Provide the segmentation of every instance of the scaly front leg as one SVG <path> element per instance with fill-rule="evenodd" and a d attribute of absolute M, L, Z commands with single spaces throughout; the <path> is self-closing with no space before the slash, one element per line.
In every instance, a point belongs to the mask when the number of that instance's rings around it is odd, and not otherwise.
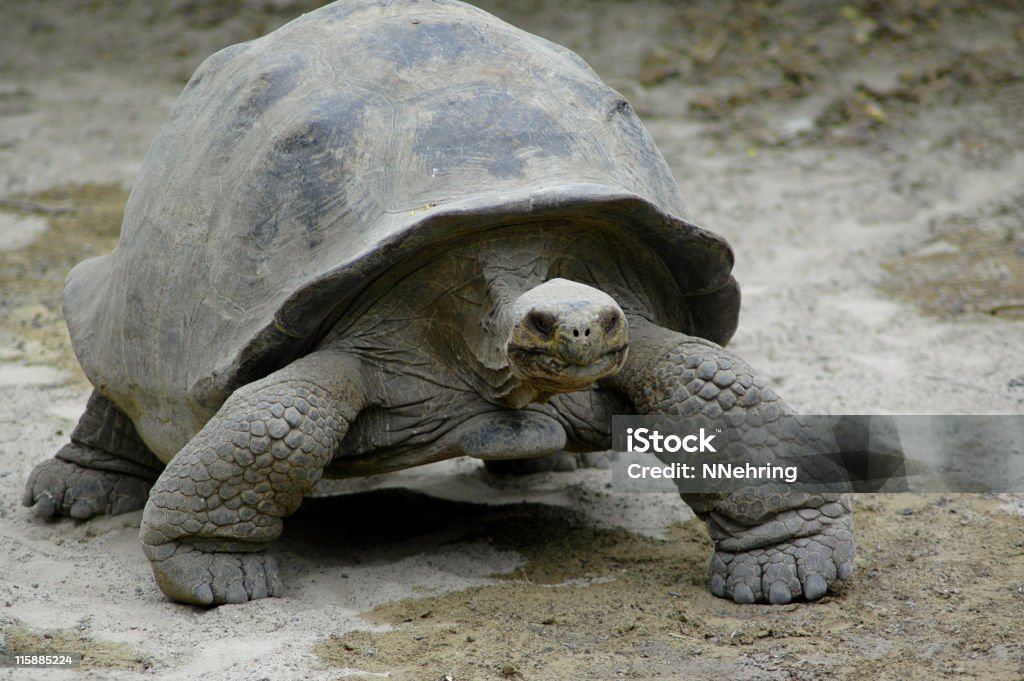
<path fill-rule="evenodd" d="M 281 533 L 283 518 L 293 513 L 320 477 L 363 404 L 364 394 L 358 362 L 347 355 L 324 350 L 306 357 L 257 382 L 240 388 L 229 398 L 210 422 L 174 457 L 154 486 L 144 512 L 140 537 L 159 586 L 172 600 L 202 605 L 236 603 L 280 594 L 281 586 L 274 561 L 261 550 Z"/>
<path fill-rule="evenodd" d="M 849 494 L 801 492 L 774 493 L 765 488 L 750 487 L 728 494 L 682 494 L 684 499 L 704 521 L 717 548 L 710 565 L 710 588 L 716 596 L 732 598 L 737 603 L 768 602 L 780 605 L 798 597 L 817 601 L 836 580 L 845 580 L 852 574 L 855 545 Z M 802 453 L 815 455 L 807 441 L 783 427 L 788 408 L 743 361 L 715 344 L 631 319 L 630 357 L 620 374 L 603 382 L 627 396 L 641 415 L 707 416 L 714 419 L 727 418 L 740 432 L 742 442 L 762 460 L 784 451 L 790 459 Z"/>

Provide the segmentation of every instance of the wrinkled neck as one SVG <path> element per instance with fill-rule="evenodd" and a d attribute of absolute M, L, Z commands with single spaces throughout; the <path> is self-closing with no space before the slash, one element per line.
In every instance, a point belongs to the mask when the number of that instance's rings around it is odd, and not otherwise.
<path fill-rule="evenodd" d="M 505 251 L 498 253 L 489 253 L 484 250 L 481 254 L 482 274 L 490 308 L 482 312 L 481 324 L 486 330 L 491 339 L 489 346 L 500 351 L 504 365 L 504 346 L 508 339 L 515 321 L 513 311 L 514 304 L 524 293 L 547 280 L 549 267 L 548 258 L 535 252 Z"/>
<path fill-rule="evenodd" d="M 515 323 L 514 304 L 524 293 L 552 279 L 561 278 L 602 289 L 614 298 L 626 314 L 672 319 L 670 308 L 678 308 L 679 295 L 663 295 L 675 286 L 657 256 L 616 233 L 563 226 L 527 225 L 520 228 L 508 227 L 461 243 L 438 245 L 381 277 L 368 289 L 323 342 L 333 342 L 370 362 L 400 392 L 406 379 L 427 381 L 440 390 L 474 391 L 490 401 L 516 408 L 547 397 L 512 374 L 505 348 Z M 647 292 L 656 290 L 660 295 L 652 299 Z"/>

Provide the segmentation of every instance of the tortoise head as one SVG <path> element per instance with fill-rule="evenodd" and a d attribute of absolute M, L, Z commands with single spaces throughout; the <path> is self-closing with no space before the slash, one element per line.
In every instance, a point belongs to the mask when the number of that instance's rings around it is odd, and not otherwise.
<path fill-rule="evenodd" d="M 511 310 L 512 326 L 505 348 L 507 359 L 514 375 L 541 392 L 558 393 L 578 390 L 619 371 L 625 362 L 628 348 L 628 325 L 623 311 L 611 296 L 590 286 L 563 279 L 552 279 L 525 292 L 514 302 Z"/>

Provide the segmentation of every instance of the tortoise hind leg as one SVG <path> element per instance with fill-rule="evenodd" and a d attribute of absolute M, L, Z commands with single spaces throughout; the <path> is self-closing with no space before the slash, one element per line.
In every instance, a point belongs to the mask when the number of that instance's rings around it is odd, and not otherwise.
<path fill-rule="evenodd" d="M 34 506 L 37 516 L 46 517 L 65 515 L 78 519 L 85 519 L 101 514 L 117 515 L 139 509 L 145 505 L 150 487 L 164 466 L 140 439 L 130 419 L 110 401 L 94 390 L 78 424 L 70 436 L 70 441 L 52 458 L 37 465 L 28 479 L 22 502 L 26 506 Z"/>
<path fill-rule="evenodd" d="M 849 494 L 838 492 L 807 493 L 801 492 L 773 493 L 770 485 L 752 483 L 752 488 L 727 494 L 682 494 L 683 498 L 705 522 L 717 549 L 710 563 L 710 586 L 713 593 L 739 603 L 762 602 L 781 604 L 799 598 L 818 600 L 835 581 L 847 579 L 852 572 L 855 546 Z M 644 323 L 631 330 L 630 356 L 621 373 L 605 382 L 631 398 L 638 414 L 701 415 L 716 418 L 724 413 L 732 417 L 745 443 L 761 442 L 759 453 L 775 456 L 775 452 L 815 455 L 814 443 L 784 429 L 780 417 L 788 409 L 743 361 L 715 344 Z"/>
<path fill-rule="evenodd" d="M 238 389 L 198 434 L 170 462 L 153 489 L 143 516 L 140 537 L 158 583 L 166 595 L 177 601 L 201 605 L 241 602 L 281 594 L 275 562 L 262 551 L 281 532 L 284 518 L 294 512 L 322 474 L 363 405 L 364 392 L 359 361 L 341 353 L 321 349 L 258 381 Z"/>

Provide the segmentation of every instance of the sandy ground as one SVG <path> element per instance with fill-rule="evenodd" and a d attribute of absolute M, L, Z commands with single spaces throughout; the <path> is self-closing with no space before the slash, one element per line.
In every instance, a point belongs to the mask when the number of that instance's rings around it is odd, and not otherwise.
<path fill-rule="evenodd" d="M 27 473 L 62 445 L 89 393 L 70 352 L 60 318 L 59 285 L 73 262 L 113 247 L 125 198 L 143 155 L 187 76 L 214 49 L 270 30 L 308 7 L 288 0 L 216 2 L 10 1 L 0 6 L 0 622 L 7 652 L 82 651 L 86 662 L 78 672 L 0 670 L 6 678 L 327 679 L 374 674 L 400 679 L 1024 679 L 1024 495 L 860 495 L 856 500 L 860 546 L 855 577 L 837 593 L 814 605 L 740 607 L 711 597 L 703 584 L 710 543 L 681 502 L 672 496 L 613 494 L 602 470 L 500 481 L 461 461 L 350 484 L 346 496 L 311 500 L 289 524 L 276 552 L 289 588 L 287 597 L 207 610 L 171 604 L 158 592 L 136 540 L 139 513 L 87 522 L 38 520 L 19 503 Z M 740 328 L 731 347 L 764 372 L 794 406 L 807 413 L 914 414 L 1020 414 L 1024 408 L 1024 15 L 1018 2 L 952 1 L 711 3 L 485 0 L 484 9 L 575 49 L 635 104 L 677 175 L 694 219 L 731 240 L 745 297 Z"/>

